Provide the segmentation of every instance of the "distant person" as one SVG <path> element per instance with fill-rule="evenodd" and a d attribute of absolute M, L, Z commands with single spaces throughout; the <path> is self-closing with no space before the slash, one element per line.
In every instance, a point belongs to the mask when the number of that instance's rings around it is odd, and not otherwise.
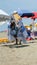
<path fill-rule="evenodd" d="M 31 31 L 29 27 L 27 30 L 28 36 L 28 38 L 31 38 Z"/>

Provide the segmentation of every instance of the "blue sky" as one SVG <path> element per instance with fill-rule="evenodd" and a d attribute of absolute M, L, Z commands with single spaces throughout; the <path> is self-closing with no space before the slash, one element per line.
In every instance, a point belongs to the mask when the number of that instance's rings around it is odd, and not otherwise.
<path fill-rule="evenodd" d="M 19 8 L 32 11 L 37 11 L 37 0 L 0 0 L 0 9 L 4 10 L 5 11 L 9 14 L 11 14 L 13 11 L 18 9 Z M 25 21 L 30 21 L 29 22 L 33 20 L 28 19 L 25 19 Z M 27 23 L 30 24 L 28 22 Z M 26 23 L 26 22 L 25 22 L 25 23 Z"/>

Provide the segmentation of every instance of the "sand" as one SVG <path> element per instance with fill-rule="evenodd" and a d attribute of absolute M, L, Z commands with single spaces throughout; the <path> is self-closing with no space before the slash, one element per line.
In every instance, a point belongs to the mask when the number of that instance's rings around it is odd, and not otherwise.
<path fill-rule="evenodd" d="M 8 33 L 6 32 L 0 32 L 0 38 L 7 38 L 8 36 L 7 37 Z"/>
<path fill-rule="evenodd" d="M 37 65 L 37 40 L 32 41 L 34 42 L 31 41 L 31 43 L 19 45 L 14 45 L 14 43 L 12 43 L 10 44 L 9 42 L 8 45 L 4 45 L 8 43 L 3 44 L 0 44 L 0 65 Z"/>
<path fill-rule="evenodd" d="M 37 65 L 37 43 L 31 43 L 19 45 L 9 44 L 8 42 L 8 45 L 4 45 L 7 43 L 3 44 L 0 44 L 0 65 Z"/>

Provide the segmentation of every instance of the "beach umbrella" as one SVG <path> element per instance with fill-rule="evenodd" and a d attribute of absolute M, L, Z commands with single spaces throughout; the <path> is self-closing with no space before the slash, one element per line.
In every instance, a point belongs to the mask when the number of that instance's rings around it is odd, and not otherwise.
<path fill-rule="evenodd" d="M 35 20 L 37 17 L 37 12 L 33 12 L 34 16 L 31 17 L 31 19 Z"/>
<path fill-rule="evenodd" d="M 24 17 L 29 18 L 35 15 L 32 13 L 23 13 L 21 17 L 23 18 Z"/>
<path fill-rule="evenodd" d="M 23 17 L 27 17 L 28 18 L 34 16 L 34 13 L 31 12 L 27 10 L 23 10 L 19 9 L 17 11 L 19 15 L 23 18 Z"/>
<path fill-rule="evenodd" d="M 10 18 L 10 16 L 4 11 L 0 9 L 0 22 L 3 21 L 9 20 Z"/>

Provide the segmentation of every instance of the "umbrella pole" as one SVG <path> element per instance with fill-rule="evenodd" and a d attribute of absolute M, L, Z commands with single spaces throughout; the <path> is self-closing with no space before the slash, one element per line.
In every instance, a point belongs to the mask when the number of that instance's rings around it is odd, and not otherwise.
<path fill-rule="evenodd" d="M 32 27 L 33 39 L 35 39 L 34 32 L 34 21 L 33 19 L 32 26 Z"/>

